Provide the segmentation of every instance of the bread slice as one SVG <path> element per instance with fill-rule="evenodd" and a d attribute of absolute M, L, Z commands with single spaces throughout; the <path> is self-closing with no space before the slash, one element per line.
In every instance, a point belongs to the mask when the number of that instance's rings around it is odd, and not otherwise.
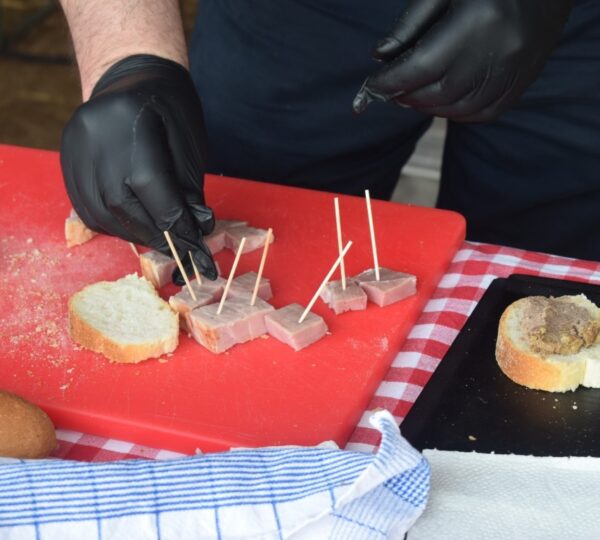
<path fill-rule="evenodd" d="M 179 327 L 177 314 L 173 312 L 168 303 L 160 298 L 151 283 L 135 274 L 130 274 L 114 282 L 104 281 L 87 286 L 69 299 L 69 327 L 72 339 L 85 348 L 101 353 L 114 362 L 135 363 L 150 358 L 158 357 L 175 350 L 178 344 Z"/>
<path fill-rule="evenodd" d="M 71 209 L 69 216 L 65 219 L 65 236 L 67 247 L 69 248 L 86 243 L 94 237 L 97 233 L 88 228 L 77 214 L 74 209 Z"/>
<path fill-rule="evenodd" d="M 582 350 L 579 354 L 584 357 L 585 357 L 586 363 L 585 371 L 583 381 L 581 382 L 582 386 L 593 388 L 600 388 L 600 340 L 597 340 L 596 344 L 586 349 Z"/>
<path fill-rule="evenodd" d="M 600 325 L 600 309 L 582 294 L 548 299 L 543 297 L 528 297 L 518 300 L 507 307 L 500 319 L 496 348 L 496 358 L 500 368 L 512 381 L 530 388 L 556 392 L 574 390 L 580 385 L 600 387 L 600 345 L 596 342 Z M 534 303 L 538 303 L 537 308 L 544 305 L 544 301 L 549 301 L 561 318 L 560 325 L 553 325 L 553 321 L 548 318 L 538 318 L 536 322 L 545 321 L 543 325 L 532 323 L 537 317 L 531 313 Z M 555 341 L 548 339 L 543 345 L 540 341 L 540 337 L 549 334 L 552 327 L 561 329 L 561 333 L 554 332 Z M 544 347 L 557 350 L 571 352 L 566 354 L 548 352 Z"/>

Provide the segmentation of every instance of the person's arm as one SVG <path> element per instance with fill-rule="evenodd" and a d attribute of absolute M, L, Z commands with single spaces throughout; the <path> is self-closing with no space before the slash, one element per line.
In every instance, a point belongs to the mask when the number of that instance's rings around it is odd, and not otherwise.
<path fill-rule="evenodd" d="M 192 269 L 188 255 L 190 251 L 200 271 L 211 280 L 217 277 L 215 263 L 201 236 L 212 233 L 215 217 L 204 201 L 203 184 L 206 161 L 206 135 L 201 104 L 187 67 L 187 55 L 178 0 L 61 0 L 72 33 L 81 76 L 84 103 L 77 109 L 64 129 L 61 144 L 61 165 L 68 195 L 78 215 L 90 229 L 122 238 L 170 254 L 163 231 L 168 231 L 188 271 Z M 181 284 L 182 280 L 177 269 L 173 279 Z"/>
<path fill-rule="evenodd" d="M 186 47 L 178 0 L 60 0 L 67 19 L 73 40 L 79 68 L 84 102 L 88 99 L 96 82 L 107 69 L 118 61 L 135 54 L 149 54 L 172 60 L 187 67 L 188 63 Z"/>

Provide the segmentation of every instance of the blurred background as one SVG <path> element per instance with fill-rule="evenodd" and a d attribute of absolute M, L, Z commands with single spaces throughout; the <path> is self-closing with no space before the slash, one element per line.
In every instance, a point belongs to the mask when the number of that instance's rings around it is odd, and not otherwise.
<path fill-rule="evenodd" d="M 53 150 L 58 150 L 62 128 L 81 101 L 78 75 L 66 22 L 57 0 L 0 0 L 0 144 L 9 144 Z M 446 123 L 438 119 L 420 142 L 413 156 L 404 169 L 393 200 L 433 207 L 438 190 L 442 150 Z M 192 28 L 198 0 L 180 0 L 185 28 L 188 37 Z"/>

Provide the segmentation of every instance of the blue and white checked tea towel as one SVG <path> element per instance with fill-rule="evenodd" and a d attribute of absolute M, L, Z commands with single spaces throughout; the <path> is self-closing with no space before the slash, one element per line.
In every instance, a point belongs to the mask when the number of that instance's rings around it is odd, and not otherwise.
<path fill-rule="evenodd" d="M 429 491 L 430 471 L 428 462 L 402 438 L 391 413 L 378 410 L 370 421 L 382 434 L 382 441 L 376 455 L 319 447 L 278 447 L 234 451 L 167 461 L 132 460 L 104 463 L 88 463 L 54 460 L 29 461 L 17 460 L 0 460 L 0 539 L 37 540 L 90 540 L 283 539 L 338 539 L 342 540 L 401 539 L 423 511 Z"/>

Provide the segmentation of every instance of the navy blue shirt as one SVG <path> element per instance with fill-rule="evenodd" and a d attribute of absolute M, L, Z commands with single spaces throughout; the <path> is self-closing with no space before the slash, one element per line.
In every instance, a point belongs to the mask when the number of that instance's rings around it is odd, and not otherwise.
<path fill-rule="evenodd" d="M 431 119 L 413 110 L 375 102 L 359 117 L 352 116 L 351 101 L 366 77 L 378 67 L 369 54 L 375 43 L 389 32 L 404 5 L 404 0 L 202 0 L 190 53 L 192 73 L 204 105 L 210 148 L 209 171 L 228 175 L 354 194 L 369 188 L 375 197 L 389 198 L 402 168 Z M 538 79 L 527 90 L 514 107 L 489 124 L 448 124 L 438 206 L 458 211 L 467 218 L 467 238 L 600 261 L 600 144 L 600 0 L 576 0 L 561 40 Z"/>
<path fill-rule="evenodd" d="M 368 114 L 357 117 L 352 114 L 351 103 L 363 80 L 378 67 L 371 57 L 371 49 L 391 28 L 402 5 L 398 0 L 380 0 L 373 2 L 357 0 L 202 0 L 190 52 L 192 73 L 203 102 L 210 143 L 210 170 L 229 175 L 357 194 L 370 186 L 375 196 L 388 197 L 396 182 L 401 165 L 411 152 L 418 137 L 427 126 L 429 120 L 419 113 L 381 104 L 371 107 Z"/>

